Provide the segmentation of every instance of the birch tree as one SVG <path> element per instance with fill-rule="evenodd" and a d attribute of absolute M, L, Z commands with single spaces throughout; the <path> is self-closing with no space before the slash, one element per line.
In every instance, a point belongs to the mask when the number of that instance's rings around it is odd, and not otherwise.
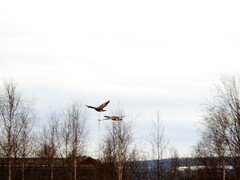
<path fill-rule="evenodd" d="M 132 130 L 131 124 L 124 121 L 120 121 L 118 122 L 112 122 L 110 126 L 107 127 L 107 131 L 103 140 L 102 149 L 101 147 L 102 155 L 102 159 L 105 164 L 107 164 L 107 168 L 109 171 L 105 173 L 107 174 L 108 178 L 114 179 L 116 176 L 118 180 L 122 180 L 125 166 L 128 159 L 128 155 L 130 151 L 130 146 L 133 141 Z"/>
<path fill-rule="evenodd" d="M 31 113 L 32 107 L 28 104 L 26 100 L 24 100 L 21 94 L 17 89 L 16 85 L 12 82 L 5 82 L 1 90 L 0 97 L 0 115 L 1 137 L 0 146 L 2 150 L 3 154 L 7 161 L 8 175 L 8 179 L 11 180 L 12 178 L 12 174 L 13 158 L 18 156 L 20 154 L 22 158 L 25 158 L 27 154 L 27 146 L 30 142 L 29 141 L 30 125 L 33 117 Z M 24 180 L 24 169 L 22 175 Z M 24 168 L 24 163 L 22 167 Z"/>
<path fill-rule="evenodd" d="M 76 180 L 77 178 L 77 157 L 83 155 L 85 151 L 88 132 L 86 124 L 87 122 L 87 115 L 85 110 L 81 103 L 79 101 L 75 101 L 66 107 L 63 114 L 63 120 L 61 128 L 61 133 L 60 137 L 62 146 L 61 152 L 61 156 L 66 158 L 68 157 L 72 159 L 73 175 L 73 179 Z"/>
<path fill-rule="evenodd" d="M 240 154 L 240 79 L 234 76 L 221 76 L 219 84 L 215 86 L 212 96 L 204 106 L 204 117 L 202 121 L 203 127 L 200 140 L 196 147 L 196 152 L 199 156 L 203 156 L 207 154 L 214 157 L 218 157 L 220 161 L 216 164 L 215 162 L 215 167 L 220 167 L 221 171 L 221 179 L 225 180 L 227 178 L 226 169 L 226 163 L 232 165 L 234 169 L 235 176 L 238 177 L 240 176 L 240 172 L 239 168 L 240 164 L 239 158 Z M 225 162 L 227 161 L 226 157 L 231 157 L 233 161 Z"/>
<path fill-rule="evenodd" d="M 164 135 L 164 128 L 161 121 L 160 120 L 159 113 L 157 113 L 157 117 L 156 121 L 153 121 L 152 124 L 153 127 L 147 139 L 152 151 L 152 159 L 154 159 L 156 163 L 152 164 L 152 168 L 151 166 L 152 172 L 151 177 L 148 178 L 156 180 L 155 179 L 159 180 L 163 178 L 166 172 L 164 169 L 164 167 L 161 163 L 161 159 L 162 160 L 164 155 L 166 152 L 166 150 L 168 143 Z"/>

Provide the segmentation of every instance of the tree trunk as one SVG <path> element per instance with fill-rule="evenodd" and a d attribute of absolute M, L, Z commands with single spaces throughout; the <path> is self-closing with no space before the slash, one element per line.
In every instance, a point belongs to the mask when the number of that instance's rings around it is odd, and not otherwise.
<path fill-rule="evenodd" d="M 21 171 L 22 175 L 22 180 L 26 179 L 25 178 L 25 174 L 24 176 L 25 172 L 25 163 L 23 158 L 22 169 L 22 173 Z"/>
<path fill-rule="evenodd" d="M 117 168 L 118 168 L 117 172 L 118 178 L 118 180 L 122 180 L 123 172 L 123 166 L 120 164 L 119 163 Z"/>
<path fill-rule="evenodd" d="M 8 161 L 8 180 L 11 180 L 12 174 L 12 168 L 11 165 L 12 167 L 11 159 L 11 157 Z"/>
<path fill-rule="evenodd" d="M 225 159 L 226 158 L 222 157 L 222 180 L 225 180 L 226 178 L 226 166 L 225 168 L 226 164 Z"/>
<path fill-rule="evenodd" d="M 53 173 L 53 162 L 51 162 L 51 176 L 50 174 L 51 178 L 50 176 L 51 180 L 53 180 L 53 176 L 54 178 Z M 51 161 L 52 161 L 52 160 L 51 159 Z"/>
<path fill-rule="evenodd" d="M 77 175 L 76 177 L 77 172 L 77 168 L 76 155 L 74 155 L 74 163 L 73 161 L 74 165 L 74 180 L 77 180 Z"/>

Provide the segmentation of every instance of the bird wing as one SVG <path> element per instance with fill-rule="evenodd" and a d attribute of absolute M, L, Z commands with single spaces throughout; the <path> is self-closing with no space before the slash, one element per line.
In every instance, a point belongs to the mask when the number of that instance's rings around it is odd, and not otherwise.
<path fill-rule="evenodd" d="M 104 117 L 107 119 L 111 119 L 111 117 L 106 115 Z"/>
<path fill-rule="evenodd" d="M 98 109 L 102 109 L 107 106 L 110 101 L 108 99 L 108 101 L 102 104 L 98 107 Z"/>
<path fill-rule="evenodd" d="M 122 120 L 125 116 L 116 116 L 117 121 L 118 120 Z"/>
<path fill-rule="evenodd" d="M 89 108 L 91 108 L 95 109 L 95 107 L 87 105 L 85 105 Z"/>
<path fill-rule="evenodd" d="M 114 120 L 118 121 L 122 120 L 122 117 L 120 116 L 114 116 L 114 118 L 113 116 Z"/>

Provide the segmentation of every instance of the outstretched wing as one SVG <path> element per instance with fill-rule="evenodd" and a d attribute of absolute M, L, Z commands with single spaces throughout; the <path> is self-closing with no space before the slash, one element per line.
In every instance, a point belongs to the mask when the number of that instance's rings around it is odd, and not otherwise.
<path fill-rule="evenodd" d="M 89 108 L 91 108 L 95 109 L 95 107 L 87 105 L 85 105 Z"/>
<path fill-rule="evenodd" d="M 108 99 L 108 101 L 102 104 L 98 107 L 98 109 L 102 109 L 106 107 L 110 101 Z"/>
<path fill-rule="evenodd" d="M 113 116 L 113 118 L 117 121 L 121 121 L 123 118 L 124 117 L 126 116 Z"/>
<path fill-rule="evenodd" d="M 111 119 L 111 117 L 106 115 L 104 116 L 105 118 L 105 120 L 107 120 Z"/>

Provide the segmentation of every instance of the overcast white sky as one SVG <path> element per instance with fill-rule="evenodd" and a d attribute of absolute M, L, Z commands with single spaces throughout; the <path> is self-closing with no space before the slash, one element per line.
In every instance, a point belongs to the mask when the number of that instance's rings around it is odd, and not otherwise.
<path fill-rule="evenodd" d="M 141 142 L 141 137 L 150 130 L 151 120 L 156 119 L 157 110 L 164 124 L 166 137 L 170 139 L 170 145 L 178 149 L 181 155 L 187 154 L 198 138 L 196 123 L 201 120 L 201 105 L 209 94 L 210 87 L 217 81 L 219 73 L 226 73 L 235 74 L 239 72 L 240 46 L 240 1 L 205 0 L 197 1 L 193 0 L 147 1 L 140 0 L 102 1 L 91 0 L 83 1 L 43 0 L 39 1 L 27 0 L 0 0 L 0 81 L 11 79 L 17 83 L 25 96 L 36 99 L 36 109 L 42 122 L 46 122 L 45 115 L 53 108 L 64 106 L 73 98 L 78 98 L 87 104 L 96 105 L 110 98 L 109 112 L 114 111 L 120 102 L 128 116 L 136 116 L 134 130 L 137 140 Z M 96 138 L 96 133 L 91 133 L 97 129 L 96 116 L 93 111 L 89 111 L 91 139 Z"/>

